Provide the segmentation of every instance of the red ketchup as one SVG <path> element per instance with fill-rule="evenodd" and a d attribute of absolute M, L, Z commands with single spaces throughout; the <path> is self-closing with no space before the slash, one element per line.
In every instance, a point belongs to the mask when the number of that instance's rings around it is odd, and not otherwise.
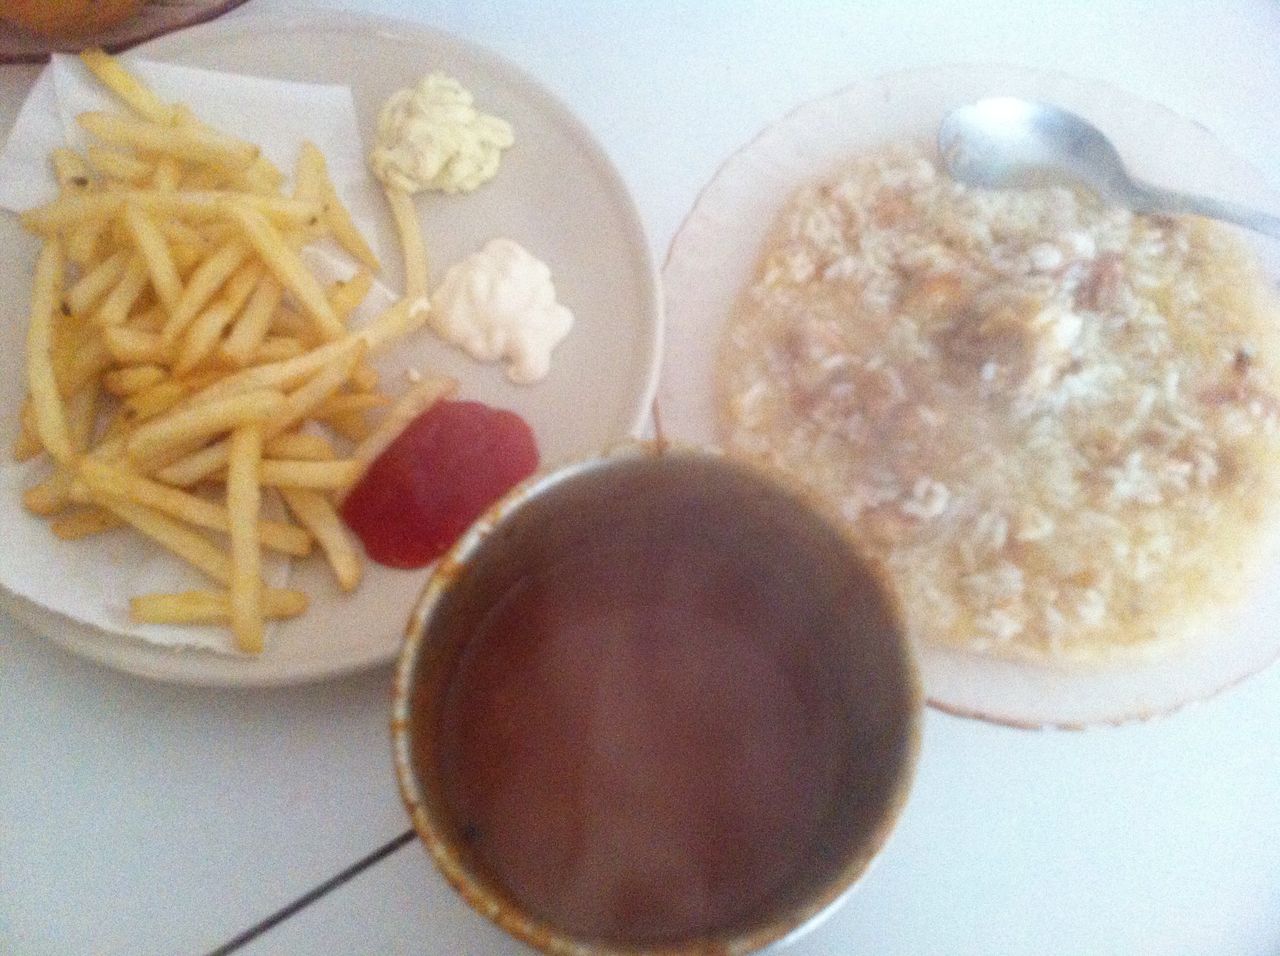
<path fill-rule="evenodd" d="M 344 501 L 341 514 L 374 561 L 397 568 L 423 567 L 444 553 L 473 521 L 508 490 L 535 471 L 540 457 L 530 428 L 517 414 L 469 401 L 441 401 L 415 419 L 375 461 Z"/>

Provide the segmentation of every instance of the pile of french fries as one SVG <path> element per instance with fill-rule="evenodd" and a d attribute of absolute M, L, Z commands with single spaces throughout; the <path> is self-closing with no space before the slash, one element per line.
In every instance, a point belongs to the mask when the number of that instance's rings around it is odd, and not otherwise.
<path fill-rule="evenodd" d="M 128 525 L 209 577 L 208 590 L 137 596 L 130 612 L 140 622 L 175 624 L 229 623 L 240 650 L 261 652 L 266 620 L 301 614 L 309 602 L 302 592 L 264 587 L 261 549 L 302 558 L 318 544 L 342 589 L 355 589 L 362 575 L 361 560 L 335 505 L 409 421 L 455 389 L 451 380 L 422 376 L 394 403 L 382 390 L 369 357 L 426 322 L 426 303 L 406 297 L 360 328 L 348 326 L 380 266 L 342 204 L 314 145 L 303 147 L 292 185 L 253 145 L 203 124 L 185 106 L 164 102 L 118 61 L 100 51 L 87 51 L 82 61 L 130 113 L 87 113 L 77 119 L 94 143 L 82 154 L 61 148 L 51 157 L 60 187 L 58 199 L 22 215 L 23 225 L 43 240 L 35 270 L 27 345 L 27 392 L 15 454 L 20 461 L 47 454 L 53 471 L 23 495 L 28 510 L 51 519 L 54 535 L 70 541 Z M 306 244 L 333 239 L 359 266 L 350 280 L 326 285 L 305 266 L 299 252 Z M 279 495 L 294 521 L 264 517 L 265 496 Z M 373 425 L 366 416 L 380 408 L 383 416 Z"/>

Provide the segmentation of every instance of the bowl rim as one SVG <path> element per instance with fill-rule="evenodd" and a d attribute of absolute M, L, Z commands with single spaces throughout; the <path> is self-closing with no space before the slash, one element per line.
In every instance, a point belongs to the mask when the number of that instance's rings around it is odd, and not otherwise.
<path fill-rule="evenodd" d="M 643 948 L 603 945 L 572 936 L 551 925 L 528 916 L 507 901 L 498 898 L 474 878 L 453 847 L 451 839 L 428 810 L 413 769 L 410 703 L 418 665 L 425 643 L 426 624 L 475 553 L 523 504 L 582 474 L 627 461 L 660 458 L 667 455 L 720 462 L 775 485 L 818 516 L 857 554 L 856 544 L 823 504 L 783 473 L 715 448 L 659 440 L 624 442 L 600 454 L 540 472 L 514 487 L 472 524 L 438 562 L 410 616 L 392 680 L 390 729 L 393 760 L 399 793 L 415 829 L 441 874 L 469 906 L 516 938 L 552 956 L 737 956 L 791 941 L 818 925 L 856 888 L 882 854 L 905 809 L 916 778 L 922 744 L 925 698 L 915 642 L 907 630 L 898 597 L 885 582 L 883 571 L 867 558 L 867 567 L 875 575 L 895 620 L 906 704 L 900 763 L 881 817 L 863 845 L 816 894 L 781 917 L 726 938 L 702 938 L 671 945 Z"/>
<path fill-rule="evenodd" d="M 166 18 L 163 12 L 156 16 L 149 15 L 146 3 L 128 19 L 107 28 L 84 36 L 56 37 L 42 34 L 11 20 L 0 17 L 0 22 L 12 32 L 11 38 L 0 44 L 0 65 L 45 63 L 55 53 L 75 53 L 88 46 L 99 45 L 109 53 L 117 54 L 166 35 L 210 22 L 243 6 L 249 0 L 204 0 Z"/>
<path fill-rule="evenodd" d="M 662 263 L 668 341 L 678 342 L 681 316 L 672 301 L 670 271 L 681 263 L 698 232 L 696 227 L 714 205 L 723 175 L 753 157 L 761 146 L 815 112 L 834 109 L 849 98 L 902 99 L 901 87 L 919 84 L 940 87 L 976 76 L 993 77 L 1019 85 L 1035 83 L 1034 97 L 1054 102 L 1065 92 L 1141 108 L 1143 116 L 1195 130 L 1202 142 L 1211 143 L 1216 161 L 1233 174 L 1225 180 L 1246 191 L 1228 198 L 1251 201 L 1263 210 L 1279 209 L 1280 193 L 1274 180 L 1202 122 L 1158 100 L 1109 80 L 1007 60 L 946 60 L 898 68 L 855 78 L 794 104 L 768 120 L 715 164 L 671 236 Z M 925 692 L 928 707 L 948 716 L 1016 730 L 1085 732 L 1154 722 L 1211 701 L 1280 663 L 1280 642 L 1267 654 L 1261 654 L 1255 662 L 1174 701 L 1135 700 L 1119 707 L 1109 706 L 1079 715 L 1029 710 L 1001 702 L 963 700 L 931 681 Z M 936 670 L 952 669 L 954 661 L 984 661 L 979 655 L 928 643 L 919 648 L 919 661 L 926 680 Z M 1050 663 L 991 657 L 988 663 L 1016 666 L 1036 679 L 1070 673 Z M 668 390 L 668 368 L 673 360 L 670 351 L 664 353 L 664 370 L 655 404 L 656 411 L 675 405 Z M 1280 250 L 1280 241 L 1242 231 L 1253 248 Z M 706 440 L 720 442 L 719 434 Z M 806 180 L 796 180 L 795 189 Z"/>

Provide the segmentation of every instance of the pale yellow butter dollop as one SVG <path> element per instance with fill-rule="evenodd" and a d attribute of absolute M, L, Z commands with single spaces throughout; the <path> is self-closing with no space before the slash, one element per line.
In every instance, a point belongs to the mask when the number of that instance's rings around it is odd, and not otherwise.
<path fill-rule="evenodd" d="M 558 302 L 549 267 L 513 240 L 500 238 L 488 242 L 482 249 L 450 267 L 432 298 L 429 323 L 441 338 L 461 348 L 480 362 L 505 360 L 507 378 L 518 384 L 529 384 L 542 379 L 549 373 L 552 350 L 568 333 L 573 323 L 573 312 Z"/>
<path fill-rule="evenodd" d="M 380 180 L 390 187 L 411 193 L 423 190 L 437 190 L 448 194 L 471 192 L 494 177 L 498 169 L 502 151 L 515 143 L 512 127 L 505 120 L 479 111 L 473 105 L 473 95 L 455 79 L 440 73 L 430 73 L 414 88 L 402 89 L 392 94 L 379 113 L 376 144 L 370 155 L 370 165 Z"/>

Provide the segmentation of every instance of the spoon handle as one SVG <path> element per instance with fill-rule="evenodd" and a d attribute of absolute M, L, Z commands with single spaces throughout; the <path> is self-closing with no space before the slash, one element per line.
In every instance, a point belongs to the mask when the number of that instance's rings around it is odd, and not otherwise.
<path fill-rule="evenodd" d="M 1193 214 L 1233 223 L 1276 238 L 1280 238 L 1280 216 L 1273 215 L 1239 204 L 1202 196 L 1192 195 L 1169 190 L 1143 183 L 1134 183 L 1136 201 L 1133 207 L 1142 212 L 1159 212 L 1177 214 Z"/>

